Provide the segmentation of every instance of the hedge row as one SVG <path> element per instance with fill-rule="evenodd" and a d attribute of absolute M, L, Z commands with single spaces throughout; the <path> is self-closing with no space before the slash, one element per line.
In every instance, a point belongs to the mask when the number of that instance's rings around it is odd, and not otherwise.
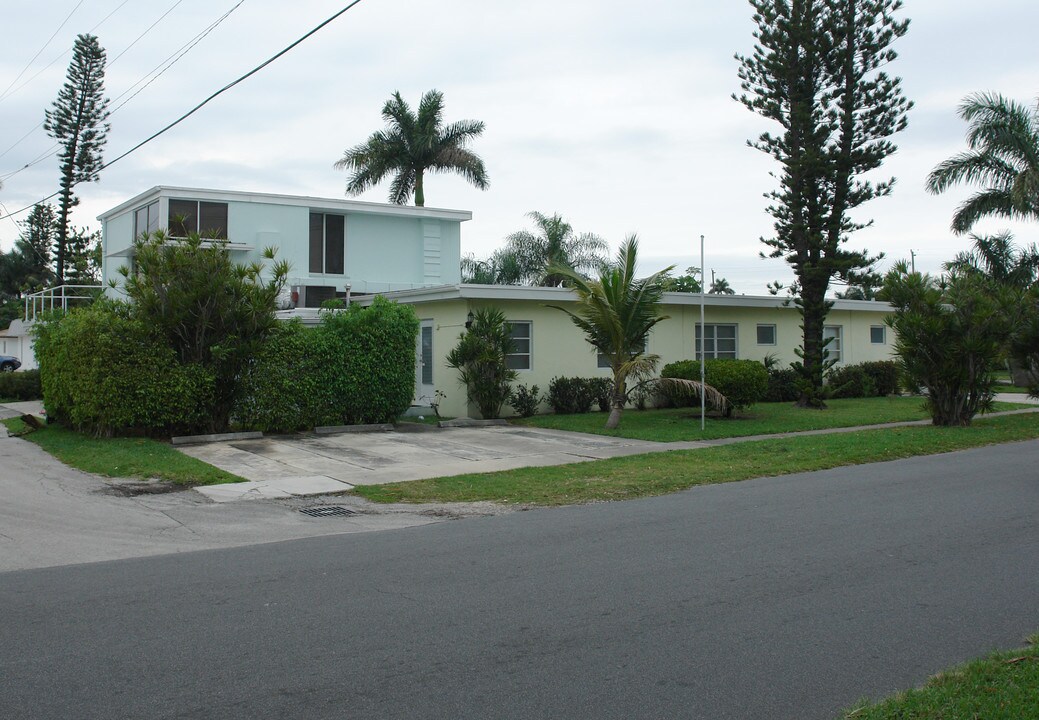
<path fill-rule="evenodd" d="M 35 350 L 42 369 L 41 382 L 49 419 L 100 435 L 147 433 L 170 435 L 196 427 L 205 421 L 204 413 L 215 384 L 214 378 L 197 365 L 181 365 L 174 352 L 153 328 L 133 318 L 112 303 L 100 301 L 92 305 L 77 309 L 59 320 L 38 324 Z"/>
<path fill-rule="evenodd" d="M 556 414 L 569 414 L 586 413 L 591 411 L 593 404 L 597 406 L 600 411 L 608 411 L 611 403 L 612 385 L 612 380 L 608 378 L 588 378 L 557 376 L 550 381 L 547 401 Z"/>
<path fill-rule="evenodd" d="M 39 370 L 28 370 L 20 372 L 0 372 L 0 399 L 12 401 L 21 401 L 36 400 L 42 398 L 42 391 Z"/>
<path fill-rule="evenodd" d="M 243 428 L 268 432 L 286 432 L 327 425 L 379 423 L 392 422 L 409 407 L 413 396 L 415 372 L 415 340 L 418 330 L 418 320 L 412 308 L 376 297 L 370 307 L 351 306 L 349 310 L 325 314 L 322 324 L 314 329 L 306 329 L 298 321 L 279 325 L 267 340 L 263 348 L 243 374 L 241 392 L 233 413 L 234 421 Z"/>
<path fill-rule="evenodd" d="M 708 359 L 704 367 L 705 381 L 724 395 L 729 402 L 724 415 L 729 416 L 765 399 L 769 384 L 769 374 L 762 363 L 751 360 L 719 359 Z M 668 364 L 662 370 L 661 377 L 699 381 L 701 376 L 700 362 L 695 360 L 685 360 Z M 668 388 L 665 384 L 658 393 L 663 403 L 678 406 L 685 406 L 699 403 L 699 396 L 676 388 Z"/>
<path fill-rule="evenodd" d="M 898 364 L 893 361 L 874 361 L 834 368 L 829 374 L 827 381 L 833 398 L 843 398 L 882 397 L 898 392 L 899 380 Z"/>

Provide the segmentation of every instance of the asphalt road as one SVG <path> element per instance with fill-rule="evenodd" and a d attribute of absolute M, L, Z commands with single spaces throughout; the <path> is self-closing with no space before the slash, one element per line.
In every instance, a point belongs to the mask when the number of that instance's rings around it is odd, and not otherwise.
<path fill-rule="evenodd" d="M 711 718 L 831 718 L 861 696 L 877 696 L 921 682 L 932 672 L 995 647 L 1013 647 L 1039 628 L 1039 441 L 904 461 L 716 486 L 640 501 L 535 511 L 375 533 L 328 536 L 261 545 L 0 574 L 0 718 L 64 718 Z"/>

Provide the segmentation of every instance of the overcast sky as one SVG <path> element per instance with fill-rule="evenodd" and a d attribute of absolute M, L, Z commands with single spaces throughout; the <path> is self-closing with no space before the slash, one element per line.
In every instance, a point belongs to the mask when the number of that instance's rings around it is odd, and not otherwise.
<path fill-rule="evenodd" d="M 486 257 L 510 232 L 529 227 L 526 212 L 561 213 L 579 231 L 595 231 L 615 247 L 630 232 L 640 235 L 644 269 L 699 263 L 699 235 L 706 235 L 707 264 L 741 293 L 763 294 L 767 282 L 793 278 L 785 262 L 757 257 L 772 226 L 762 194 L 773 188 L 774 163 L 745 142 L 773 126 L 729 97 L 739 90 L 734 54 L 752 50 L 752 8 L 741 0 L 591 0 L 504 2 L 481 0 L 366 0 L 266 69 L 224 94 L 173 130 L 103 172 L 99 183 L 78 186 L 74 224 L 97 228 L 96 215 L 153 186 L 161 184 L 342 198 L 346 176 L 331 166 L 345 151 L 382 126 L 380 107 L 395 89 L 415 106 L 423 92 L 435 87 L 445 93 L 445 120 L 482 119 L 488 129 L 473 147 L 484 159 L 491 178 L 490 190 L 478 191 L 453 175 L 426 179 L 427 206 L 472 210 L 474 219 L 462 226 L 462 251 Z M 76 33 L 94 32 L 109 55 L 106 89 L 114 107 L 141 91 L 113 114 L 105 159 L 114 158 L 344 7 L 344 0 L 151 0 L 49 0 L 6 7 L 0 79 L 0 178 L 49 152 L 53 143 L 39 126 L 63 81 Z M 900 148 L 879 174 L 898 178 L 894 196 L 864 205 L 856 219 L 874 219 L 874 226 L 854 235 L 851 244 L 898 259 L 917 251 L 917 267 L 931 272 L 970 242 L 948 231 L 952 210 L 969 194 L 965 189 L 934 198 L 923 190 L 926 175 L 935 164 L 966 147 L 956 105 L 971 91 L 996 91 L 1031 105 L 1039 92 L 1039 56 L 1033 36 L 1039 17 L 1036 0 L 907 0 L 903 15 L 912 21 L 891 71 L 903 78 L 906 95 L 916 103 L 908 130 L 894 139 Z M 51 157 L 4 179 L 0 199 L 5 215 L 57 191 L 58 159 Z M 237 4 L 232 14 L 143 90 L 140 81 Z M 1039 240 L 1036 226 L 991 222 L 978 227 L 984 232 L 1010 227 L 1022 243 Z M 0 221 L 0 247 L 10 249 L 25 215 Z M 363 200 L 386 201 L 385 184 L 360 196 Z"/>

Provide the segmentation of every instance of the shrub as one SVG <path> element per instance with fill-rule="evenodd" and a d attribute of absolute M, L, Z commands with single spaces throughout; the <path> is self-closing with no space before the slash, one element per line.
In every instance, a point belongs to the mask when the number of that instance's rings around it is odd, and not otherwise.
<path fill-rule="evenodd" d="M 589 391 L 594 399 L 594 402 L 602 413 L 610 410 L 612 400 L 613 388 L 613 381 L 609 378 L 600 377 L 586 379 Z"/>
<path fill-rule="evenodd" d="M 349 310 L 325 314 L 318 329 L 306 329 L 298 322 L 284 323 L 273 330 L 258 353 L 250 360 L 242 377 L 242 390 L 234 412 L 235 421 L 244 427 L 265 431 L 293 431 L 322 425 L 381 423 L 394 421 L 410 405 L 414 389 L 415 356 L 414 349 L 419 324 L 412 308 L 376 297 L 368 308 L 353 304 Z"/>
<path fill-rule="evenodd" d="M 769 379 L 768 372 L 762 363 L 750 360 L 718 359 L 708 359 L 705 366 L 705 382 L 723 394 L 728 401 L 725 411 L 726 418 L 764 399 L 768 390 Z M 676 378 L 700 381 L 700 366 L 697 360 L 684 360 L 666 365 L 661 372 L 661 378 Z M 676 405 L 692 404 L 693 396 L 676 389 L 668 389 L 663 391 L 664 398 Z"/>
<path fill-rule="evenodd" d="M 849 365 L 841 367 L 837 367 L 831 370 L 827 379 L 831 397 L 839 399 L 846 398 L 859 398 L 874 397 L 876 393 L 876 386 L 872 378 L 861 365 Z"/>
<path fill-rule="evenodd" d="M 40 368 L 40 379 L 49 418 L 63 422 L 76 429 L 89 431 L 99 436 L 108 436 L 119 433 L 165 435 L 188 432 L 205 423 L 214 393 L 215 377 L 202 366 L 195 364 L 182 364 L 155 328 L 131 316 L 124 305 L 101 300 L 93 305 L 75 310 L 60 318 L 39 322 L 36 326 L 36 353 Z"/>
<path fill-rule="evenodd" d="M 535 385 L 528 389 L 525 385 L 521 384 L 515 387 L 509 402 L 515 412 L 522 417 L 530 417 L 537 413 L 541 400 L 539 387 Z"/>
<path fill-rule="evenodd" d="M 506 357 L 513 349 L 514 343 L 504 314 L 496 308 L 483 308 L 476 311 L 472 325 L 459 336 L 458 344 L 447 356 L 448 366 L 459 371 L 459 379 L 466 388 L 467 399 L 476 404 L 482 417 L 488 419 L 499 417 L 503 405 L 511 395 L 510 383 L 517 377 L 517 371 L 507 368 Z"/>
<path fill-rule="evenodd" d="M 9 400 L 24 401 L 42 399 L 42 391 L 39 370 L 29 370 L 21 372 L 0 373 L 0 398 Z"/>
<path fill-rule="evenodd" d="M 898 365 L 895 361 L 889 360 L 887 361 L 875 361 L 860 363 L 863 370 L 873 381 L 876 396 L 886 396 L 896 394 L 899 390 L 899 372 Z"/>
<path fill-rule="evenodd" d="M 794 368 L 773 368 L 768 370 L 768 385 L 764 401 L 769 402 L 794 402 L 800 398 L 799 373 Z"/>
<path fill-rule="evenodd" d="M 592 405 L 597 400 L 595 385 L 600 378 L 589 379 L 576 377 L 568 377 L 558 376 L 551 380 L 548 392 L 548 402 L 556 414 L 573 414 L 590 412 Z M 607 393 L 607 410 L 609 407 L 609 394 L 612 390 L 612 383 Z"/>
<path fill-rule="evenodd" d="M 916 273 L 907 273 L 903 262 L 887 274 L 884 291 L 896 312 L 887 320 L 897 333 L 894 349 L 904 375 L 913 386 L 927 388 L 925 404 L 932 417 L 933 424 L 943 426 L 969 426 L 975 414 L 991 407 L 994 382 L 992 372 L 998 367 L 1012 330 L 1017 298 L 1008 290 L 971 275 L 956 275 L 938 280 Z"/>

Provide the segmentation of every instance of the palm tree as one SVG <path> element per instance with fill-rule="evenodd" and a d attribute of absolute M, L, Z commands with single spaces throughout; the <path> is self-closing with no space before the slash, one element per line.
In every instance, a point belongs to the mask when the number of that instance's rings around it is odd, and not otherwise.
<path fill-rule="evenodd" d="M 974 245 L 971 250 L 958 253 L 952 261 L 945 263 L 944 270 L 951 272 L 961 272 L 983 275 L 998 284 L 1024 291 L 1035 283 L 1039 269 L 1039 249 L 1034 244 L 1021 250 L 1015 246 L 1012 234 L 1006 230 L 997 234 L 988 236 L 970 235 Z"/>
<path fill-rule="evenodd" d="M 589 280 L 571 268 L 551 265 L 548 272 L 565 277 L 578 296 L 576 308 L 572 310 L 561 306 L 551 306 L 568 314 L 575 325 L 585 333 L 586 340 L 609 360 L 613 375 L 611 410 L 605 427 L 610 430 L 618 426 L 628 398 L 627 381 L 629 377 L 650 374 L 655 371 L 660 356 L 645 353 L 647 335 L 654 326 L 669 317 L 659 312 L 667 274 L 673 266 L 642 279 L 635 278 L 638 242 L 636 236 L 630 236 L 620 248 L 615 262 L 602 269 L 597 280 Z M 718 406 L 724 407 L 725 399 L 712 388 L 706 388 Z M 694 381 L 681 381 L 685 385 L 704 392 L 704 388 Z"/>
<path fill-rule="evenodd" d="M 461 272 L 462 282 L 468 284 L 507 285 L 518 285 L 522 283 L 523 275 L 523 269 L 520 260 L 514 253 L 507 249 L 502 248 L 497 250 L 486 260 L 481 260 L 470 254 L 461 257 Z"/>
<path fill-rule="evenodd" d="M 956 184 L 963 182 L 982 186 L 982 190 L 971 197 L 958 208 L 953 218 L 952 228 L 957 234 L 969 231 L 978 220 L 988 216 L 995 216 L 1016 219 L 1039 219 L 1039 107 L 1030 109 L 999 94 L 979 93 L 966 97 L 959 109 L 959 115 L 971 125 L 967 135 L 969 150 L 954 156 L 938 165 L 927 178 L 927 189 L 935 195 Z"/>
<path fill-rule="evenodd" d="M 482 191 L 488 187 L 489 181 L 482 159 L 467 147 L 470 141 L 483 133 L 484 122 L 464 120 L 443 126 L 443 93 L 432 89 L 421 97 L 417 116 L 397 91 L 384 105 L 382 115 L 388 126 L 372 134 L 365 143 L 347 150 L 342 159 L 335 163 L 335 169 L 353 170 L 346 189 L 347 194 L 356 195 L 379 183 L 389 175 L 393 175 L 389 198 L 392 203 L 405 205 L 414 193 L 415 206 L 424 206 L 424 176 L 426 172 L 456 172 Z"/>
<path fill-rule="evenodd" d="M 520 231 L 510 234 L 506 239 L 506 249 L 519 257 L 523 270 L 523 281 L 533 285 L 555 287 L 569 282 L 567 274 L 553 271 L 549 268 L 563 268 L 579 274 L 586 272 L 599 272 L 609 264 L 607 256 L 608 246 L 603 239 L 592 233 L 576 234 L 571 226 L 558 214 L 547 216 L 534 210 L 526 215 L 534 221 L 536 232 Z"/>
<path fill-rule="evenodd" d="M 734 295 L 735 291 L 731 287 L 726 278 L 718 278 L 717 280 L 713 281 L 709 290 L 708 289 L 708 294 Z"/>

